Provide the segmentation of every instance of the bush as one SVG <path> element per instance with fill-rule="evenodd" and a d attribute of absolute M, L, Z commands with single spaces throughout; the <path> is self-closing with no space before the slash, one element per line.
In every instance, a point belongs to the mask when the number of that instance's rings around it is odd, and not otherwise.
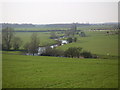
<path fill-rule="evenodd" d="M 89 52 L 85 51 L 81 53 L 81 57 L 82 56 L 85 58 L 92 58 L 92 54 Z"/>
<path fill-rule="evenodd" d="M 73 41 L 72 37 L 70 37 L 66 40 L 70 43 L 74 42 Z"/>
<path fill-rule="evenodd" d="M 72 58 L 74 57 L 77 58 L 75 57 L 79 58 L 80 56 L 80 55 L 82 48 L 80 47 L 71 47 L 67 49 L 64 54 L 66 58 L 67 57 L 72 57 Z"/>

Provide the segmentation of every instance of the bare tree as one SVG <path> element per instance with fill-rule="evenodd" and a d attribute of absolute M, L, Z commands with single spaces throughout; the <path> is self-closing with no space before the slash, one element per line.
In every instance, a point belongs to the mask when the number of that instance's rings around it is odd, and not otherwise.
<path fill-rule="evenodd" d="M 32 34 L 30 43 L 26 45 L 28 45 L 28 48 L 27 48 L 29 53 L 32 53 L 33 54 L 33 57 L 35 53 L 38 53 L 38 47 L 39 47 L 39 39 L 37 35 L 37 33 L 34 33 Z M 27 47 L 27 46 L 26 46 Z"/>
<path fill-rule="evenodd" d="M 7 27 L 7 28 L 2 29 L 2 48 L 6 50 L 10 50 L 10 49 L 12 45 L 12 40 L 14 36 L 14 30 L 11 28 Z"/>
<path fill-rule="evenodd" d="M 76 23 L 74 23 L 72 24 L 70 29 L 66 30 L 65 35 L 68 36 L 74 36 L 77 31 L 77 27 Z"/>
<path fill-rule="evenodd" d="M 73 35 L 74 36 L 77 30 L 77 26 L 76 23 L 73 23 L 71 29 L 71 35 Z"/>
<path fill-rule="evenodd" d="M 13 48 L 14 50 L 18 50 L 20 47 L 22 43 L 22 40 L 18 37 L 14 37 L 13 42 Z"/>

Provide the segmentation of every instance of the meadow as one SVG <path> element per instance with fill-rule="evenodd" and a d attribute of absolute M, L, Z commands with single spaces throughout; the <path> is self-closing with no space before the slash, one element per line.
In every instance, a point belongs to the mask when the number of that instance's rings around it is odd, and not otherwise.
<path fill-rule="evenodd" d="M 3 72 L 3 76 L 2 78 L 3 82 L 2 84 L 3 88 L 117 88 L 118 86 L 118 60 L 108 59 L 87 59 L 67 58 L 54 57 L 40 56 L 32 56 L 14 55 L 4 54 L 3 57 L 3 69 L 2 67 Z"/>
<path fill-rule="evenodd" d="M 95 31 L 97 32 L 91 31 L 87 31 L 85 32 L 87 36 L 88 37 L 81 37 L 77 35 L 78 41 L 76 42 L 64 45 L 57 48 L 58 49 L 66 50 L 69 47 L 82 47 L 84 51 L 85 50 L 92 52 L 93 54 L 97 54 L 100 58 L 94 59 L 71 58 L 59 57 L 38 56 L 31 56 L 19 55 L 19 51 L 14 52 L 10 51 L 6 52 L 7 51 L 3 51 L 3 59 L 2 63 L 3 67 L 2 68 L 3 72 L 3 76 L 2 78 L 3 82 L 2 84 L 3 88 L 117 88 L 118 86 L 118 57 L 117 59 L 118 53 L 118 35 L 106 35 L 106 32 L 101 32 Z M 38 33 L 40 39 L 41 45 L 45 45 L 47 43 L 55 43 L 55 41 L 51 39 L 49 39 L 50 33 L 49 33 L 42 32 Z M 23 41 L 23 44 L 31 39 L 29 38 L 32 33 L 28 32 L 26 33 L 25 33 L 20 32 L 15 34 L 20 37 Z M 104 58 L 103 58 L 100 56 L 104 56 Z"/>

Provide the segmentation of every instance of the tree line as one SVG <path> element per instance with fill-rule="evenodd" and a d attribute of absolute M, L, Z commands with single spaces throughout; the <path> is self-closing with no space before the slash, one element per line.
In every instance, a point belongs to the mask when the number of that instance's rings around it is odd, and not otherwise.
<path fill-rule="evenodd" d="M 93 54 L 92 53 L 87 51 L 82 51 L 84 50 L 80 47 L 70 47 L 66 50 L 59 50 L 61 49 L 47 47 L 44 53 L 41 54 L 41 56 L 49 56 L 62 57 L 76 58 L 97 58 L 97 55 Z"/>

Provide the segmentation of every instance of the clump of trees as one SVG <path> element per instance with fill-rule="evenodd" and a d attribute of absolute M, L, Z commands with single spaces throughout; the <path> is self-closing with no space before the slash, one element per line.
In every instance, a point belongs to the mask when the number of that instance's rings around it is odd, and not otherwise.
<path fill-rule="evenodd" d="M 87 51 L 83 51 L 81 54 L 82 57 L 87 58 L 92 58 L 93 57 L 91 53 Z"/>
<path fill-rule="evenodd" d="M 14 49 L 15 50 L 19 50 L 20 46 L 21 46 L 22 40 L 18 37 L 15 36 L 15 33 L 13 28 L 7 27 L 3 29 L 2 30 L 2 50 L 9 50 Z"/>
<path fill-rule="evenodd" d="M 78 47 L 72 47 L 68 48 L 65 52 L 65 57 L 69 57 L 74 58 L 72 57 L 79 58 L 80 56 L 80 55 L 82 48 Z"/>
<path fill-rule="evenodd" d="M 71 38 L 73 37 L 69 37 L 68 39 L 67 37 L 67 41 L 70 43 L 75 42 L 77 42 L 77 37 Z"/>
<path fill-rule="evenodd" d="M 64 51 L 63 50 L 59 50 L 55 48 L 53 48 L 47 47 L 45 51 L 42 55 L 43 56 L 64 56 Z"/>
<path fill-rule="evenodd" d="M 82 48 L 80 47 L 71 47 L 67 49 L 64 53 L 64 55 L 65 57 L 78 58 L 82 57 L 87 58 L 97 58 L 97 56 L 92 54 L 91 53 L 91 52 L 86 51 L 82 51 Z"/>
<path fill-rule="evenodd" d="M 84 58 L 97 58 L 97 56 L 90 53 L 91 52 L 86 51 L 82 51 L 82 48 L 80 47 L 71 47 L 66 50 L 65 51 L 54 48 L 47 47 L 45 52 L 40 55 L 45 56 L 50 56 L 63 57 L 75 58 L 79 58 L 83 57 Z"/>

